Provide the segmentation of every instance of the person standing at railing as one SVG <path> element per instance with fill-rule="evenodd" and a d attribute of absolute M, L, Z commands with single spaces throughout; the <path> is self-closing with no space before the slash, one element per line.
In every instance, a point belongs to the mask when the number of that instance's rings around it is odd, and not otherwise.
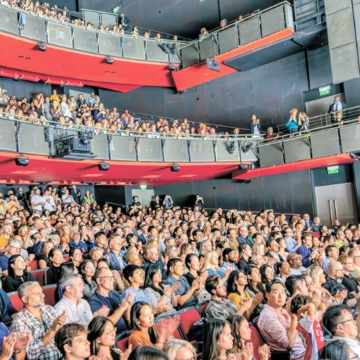
<path fill-rule="evenodd" d="M 300 127 L 300 132 L 303 131 L 308 132 L 309 124 L 309 119 L 306 113 L 307 112 L 300 112 L 299 115 L 299 119 L 298 124 Z"/>
<path fill-rule="evenodd" d="M 290 115 L 289 119 L 286 124 L 286 126 L 290 134 L 290 136 L 293 136 L 294 133 L 298 132 L 298 120 L 297 116 L 298 110 L 295 108 L 294 108 L 290 110 Z"/>
<path fill-rule="evenodd" d="M 38 93 L 34 95 L 32 99 L 32 103 L 34 107 L 35 111 L 39 117 L 44 114 L 44 98 L 42 94 L 40 93 Z"/>
<path fill-rule="evenodd" d="M 338 112 L 342 112 L 347 107 L 346 103 L 340 101 L 340 96 L 335 96 L 334 101 L 334 103 L 330 105 L 328 112 L 330 115 L 331 113 L 331 119 L 332 123 L 337 123 L 336 118 Z"/>
<path fill-rule="evenodd" d="M 130 24 L 130 20 L 126 15 L 125 17 L 124 13 L 121 13 L 119 17 L 119 25 L 120 23 L 125 30 L 126 30 L 126 29 L 129 25 Z"/>
<path fill-rule="evenodd" d="M 261 128 L 260 120 L 258 119 L 257 118 L 255 114 L 252 114 L 250 118 L 251 119 L 250 124 L 250 130 L 251 134 L 258 136 L 260 136 L 260 132 Z"/>

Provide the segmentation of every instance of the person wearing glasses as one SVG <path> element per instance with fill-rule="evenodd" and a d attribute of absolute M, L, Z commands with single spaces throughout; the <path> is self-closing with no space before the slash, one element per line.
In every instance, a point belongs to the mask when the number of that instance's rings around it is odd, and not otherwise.
<path fill-rule="evenodd" d="M 134 294 L 130 292 L 122 299 L 119 293 L 113 290 L 114 286 L 114 276 L 111 270 L 105 267 L 96 271 L 94 278 L 97 285 L 97 289 L 94 294 L 90 297 L 88 301 L 93 314 L 100 310 L 103 306 L 109 308 L 109 313 L 108 317 L 115 325 L 118 332 L 128 330 L 124 319 L 125 312 L 129 312 L 127 318 L 130 318 L 130 309 L 134 299 Z"/>
<path fill-rule="evenodd" d="M 21 250 L 21 245 L 19 241 L 17 240 L 11 240 L 8 246 L 7 247 L 7 252 L 0 259 L 0 266 L 2 270 L 2 274 L 3 276 L 7 276 L 8 275 L 9 261 L 11 257 L 11 256 L 15 255 L 20 254 Z"/>
<path fill-rule="evenodd" d="M 360 289 L 360 284 L 358 280 L 350 274 L 353 270 L 354 272 L 354 261 L 352 257 L 347 255 L 342 255 L 339 257 L 339 261 L 343 266 L 344 272 L 344 276 L 342 282 L 342 283 L 347 289 L 347 290 L 355 296 L 358 296 Z"/>
<path fill-rule="evenodd" d="M 290 275 L 301 275 L 306 272 L 306 268 L 302 266 L 302 256 L 296 253 L 290 253 L 287 258 L 287 262 L 289 263 L 291 270 Z"/>
<path fill-rule="evenodd" d="M 344 298 L 343 303 L 348 305 L 350 307 L 356 306 L 357 300 L 353 294 L 347 290 L 346 286 L 342 283 L 344 276 L 344 268 L 342 264 L 338 261 L 332 260 L 328 266 L 328 277 L 323 287 L 330 292 L 331 295 L 335 297 L 340 292 L 344 293 Z M 346 298 L 345 296 L 346 293 Z"/>
<path fill-rule="evenodd" d="M 321 359 L 334 360 L 342 359 L 347 360 L 359 360 L 359 359 L 358 355 L 354 353 L 354 352 L 345 341 L 340 340 L 336 340 L 327 344 L 324 348 L 322 354 Z"/>
<path fill-rule="evenodd" d="M 346 305 L 342 304 L 329 307 L 324 313 L 322 321 L 323 325 L 332 336 L 333 341 L 340 340 L 345 342 L 350 348 L 354 353 L 357 357 L 351 357 L 351 359 L 359 359 L 360 355 L 360 342 L 357 337 L 358 337 L 358 329 L 357 324 L 352 315 L 349 308 Z"/>

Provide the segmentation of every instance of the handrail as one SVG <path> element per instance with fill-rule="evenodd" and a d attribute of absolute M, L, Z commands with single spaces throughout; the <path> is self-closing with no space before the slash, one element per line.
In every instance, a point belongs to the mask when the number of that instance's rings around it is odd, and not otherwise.
<path fill-rule="evenodd" d="M 175 40 L 161 39 L 160 40 L 141 37 L 135 37 L 127 34 L 113 33 L 108 32 L 97 29 L 87 29 L 86 27 L 68 23 L 63 23 L 59 21 L 45 17 L 40 17 L 22 9 L 5 5 L 0 3 L 0 13 L 2 9 L 9 9 L 14 10 L 18 14 L 17 27 L 15 34 L 25 38 L 29 38 L 38 41 L 40 37 L 44 43 L 53 44 L 56 46 L 70 48 L 84 52 L 101 54 L 105 56 L 111 55 L 115 57 L 134 58 L 130 55 L 126 56 L 123 44 L 123 40 L 132 41 L 143 41 L 143 53 L 135 56 L 136 59 L 141 59 L 154 62 L 169 63 L 179 63 L 180 61 L 176 54 L 167 54 L 159 46 L 155 53 L 149 58 L 148 44 L 152 43 L 163 44 L 169 44 L 178 47 L 184 42 L 183 40 L 173 41 Z M 41 19 L 45 24 L 44 34 L 42 33 L 36 37 L 27 36 L 23 34 L 24 25 L 22 22 L 22 18 L 21 14 L 25 14 L 26 16 L 30 16 L 34 19 Z M 70 38 L 63 34 L 65 41 L 62 39 L 63 43 L 59 43 L 59 41 L 53 41 L 49 37 L 49 24 L 55 24 L 60 26 L 64 26 L 70 29 Z M 115 49 L 115 53 L 111 53 L 108 49 L 101 51 L 99 41 L 101 35 L 113 36 L 119 42 L 115 44 L 119 49 Z M 96 33 L 93 44 L 77 45 L 75 40 L 81 37 L 76 37 L 74 32 L 78 29 L 89 31 L 89 34 Z M 2 28 L 1 31 L 13 34 L 15 32 L 8 28 Z M 152 48 L 152 52 L 154 52 L 154 48 Z"/>
<path fill-rule="evenodd" d="M 326 113 L 312 117 L 311 118 L 310 116 L 308 126 L 309 124 L 310 130 L 315 124 L 315 128 L 324 127 L 322 126 L 327 126 L 330 121 L 331 124 L 331 116 L 333 115 Z M 350 117 L 357 116 L 355 115 L 360 116 L 360 106 L 355 106 L 353 107 L 344 109 L 341 112 L 343 115 L 344 122 L 345 121 Z M 287 128 L 285 124 L 281 124 L 276 126 L 278 130 L 277 132 L 279 135 L 283 135 L 287 132 Z"/>
<path fill-rule="evenodd" d="M 80 125 L 72 124 L 72 125 L 80 128 L 69 127 L 66 123 L 63 125 L 56 121 L 44 119 L 35 119 L 31 117 L 23 115 L 19 116 L 11 113 L 0 111 L 0 119 L 15 122 L 24 123 L 47 127 L 51 125 L 56 128 L 60 128 L 66 130 L 78 131 L 80 133 L 84 129 L 94 129 L 99 134 L 104 134 L 116 136 L 124 136 L 147 137 L 152 138 L 156 137 L 161 138 L 165 138 L 190 139 L 190 138 L 206 140 L 245 140 L 258 141 L 262 137 L 253 137 L 252 134 L 240 134 L 236 135 L 230 134 L 226 136 L 222 133 L 218 133 L 214 135 L 208 134 L 204 135 L 198 134 L 193 134 L 176 136 L 176 134 L 170 134 L 166 136 L 160 133 L 146 132 L 139 134 L 136 131 L 116 130 L 116 133 L 111 132 L 107 129 L 102 127 Z"/>

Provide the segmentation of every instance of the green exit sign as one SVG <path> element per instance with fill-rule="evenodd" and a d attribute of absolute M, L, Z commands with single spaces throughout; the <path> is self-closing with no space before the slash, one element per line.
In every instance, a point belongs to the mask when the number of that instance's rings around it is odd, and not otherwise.
<path fill-rule="evenodd" d="M 339 167 L 337 166 L 329 166 L 331 167 L 327 167 L 327 170 L 328 174 L 337 174 L 339 171 Z"/>
<path fill-rule="evenodd" d="M 330 86 L 327 86 L 319 88 L 319 95 L 322 96 L 329 95 L 331 93 Z"/>

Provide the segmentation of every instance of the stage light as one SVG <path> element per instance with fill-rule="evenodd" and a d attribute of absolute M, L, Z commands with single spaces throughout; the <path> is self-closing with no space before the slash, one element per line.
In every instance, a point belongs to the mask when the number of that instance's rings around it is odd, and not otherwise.
<path fill-rule="evenodd" d="M 177 172 L 180 171 L 180 166 L 179 165 L 174 163 L 171 167 L 171 171 L 173 172 Z"/>
<path fill-rule="evenodd" d="M 230 153 L 228 154 L 233 154 L 235 150 L 235 141 L 228 141 L 226 145 L 227 147 L 227 151 Z"/>
<path fill-rule="evenodd" d="M 108 163 L 102 162 L 98 165 L 99 170 L 102 171 L 108 171 L 110 167 L 110 165 Z"/>
<path fill-rule="evenodd" d="M 114 61 L 112 57 L 111 56 L 107 56 L 106 61 L 106 63 L 112 65 Z"/>
<path fill-rule="evenodd" d="M 239 166 L 239 170 L 247 170 L 247 166 L 246 165 L 241 163 Z"/>
<path fill-rule="evenodd" d="M 15 159 L 16 165 L 19 166 L 27 166 L 29 163 L 29 159 L 28 157 L 24 157 L 22 153 L 18 158 Z"/>
<path fill-rule="evenodd" d="M 166 54 L 170 55 L 171 53 L 171 49 L 168 48 L 167 44 L 163 43 L 161 44 L 159 44 L 159 46 Z"/>
<path fill-rule="evenodd" d="M 43 52 L 45 52 L 47 49 L 46 45 L 44 43 L 40 42 L 38 46 L 38 50 L 39 50 Z"/>
<path fill-rule="evenodd" d="M 249 152 L 250 148 L 251 150 L 252 143 L 248 142 L 250 143 L 245 143 L 243 147 L 242 148 L 243 152 L 245 153 Z"/>

